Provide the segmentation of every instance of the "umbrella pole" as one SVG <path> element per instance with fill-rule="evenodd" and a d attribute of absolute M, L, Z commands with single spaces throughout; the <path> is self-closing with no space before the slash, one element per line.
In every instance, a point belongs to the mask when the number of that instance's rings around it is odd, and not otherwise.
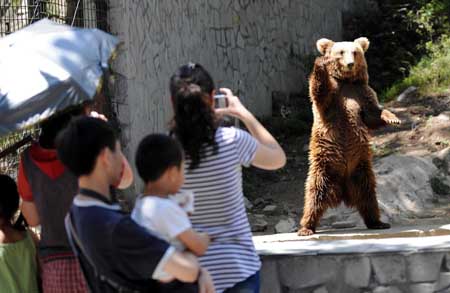
<path fill-rule="evenodd" d="M 71 25 L 72 27 L 74 24 L 75 20 L 79 7 L 81 0 L 78 0 L 77 3 L 73 17 Z"/>
<path fill-rule="evenodd" d="M 34 20 L 37 16 L 38 10 L 41 4 L 41 0 L 39 0 L 35 2 L 35 7 L 33 13 L 33 15 L 30 21 L 30 23 L 33 23 Z"/>

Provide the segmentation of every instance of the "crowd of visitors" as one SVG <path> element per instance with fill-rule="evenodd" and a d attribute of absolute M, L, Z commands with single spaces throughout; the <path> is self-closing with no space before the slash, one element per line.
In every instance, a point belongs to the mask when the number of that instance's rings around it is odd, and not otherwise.
<path fill-rule="evenodd" d="M 284 151 L 273 137 L 227 88 L 217 90 L 211 76 L 201 65 L 190 63 L 180 67 L 170 79 L 170 92 L 174 115 L 168 134 L 149 134 L 140 143 L 135 156 L 136 171 L 144 183 L 144 189 L 136 198 L 135 205 L 131 213 L 123 212 L 115 196 L 115 189 L 130 187 L 134 177 L 128 162 L 122 153 L 118 134 L 103 116 L 91 112 L 88 104 L 52 118 L 42 124 L 39 140 L 22 153 L 18 175 L 18 185 L 8 176 L 0 175 L 0 184 L 4 191 L 0 199 L 0 292 L 149 292 L 254 293 L 259 292 L 259 273 L 261 262 L 255 250 L 250 227 L 245 209 L 242 185 L 242 167 L 254 166 L 262 169 L 273 170 L 283 167 L 286 161 Z M 233 127 L 222 127 L 219 120 L 226 115 L 239 119 L 249 132 Z M 29 226 L 41 226 L 40 240 L 17 217 L 20 194 L 21 200 L 20 210 Z M 226 107 L 216 109 L 214 95 L 218 93 L 225 95 Z"/>

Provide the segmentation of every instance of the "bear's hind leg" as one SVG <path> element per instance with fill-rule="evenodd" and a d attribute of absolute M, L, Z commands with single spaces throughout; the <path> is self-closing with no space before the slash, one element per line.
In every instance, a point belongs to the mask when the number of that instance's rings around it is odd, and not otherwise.
<path fill-rule="evenodd" d="M 317 197 L 313 194 L 310 196 L 305 196 L 305 200 L 303 214 L 300 224 L 301 228 L 298 230 L 297 234 L 300 236 L 308 236 L 314 234 L 316 230 L 316 227 L 319 223 L 320 218 L 321 218 L 328 207 L 326 203 L 322 203 L 315 198 Z"/>
<path fill-rule="evenodd" d="M 302 219 L 300 222 L 300 228 L 297 233 L 300 236 L 308 236 L 314 234 L 318 224 L 325 211 L 330 207 L 338 205 L 341 201 L 342 189 L 340 185 L 340 179 L 325 175 L 313 174 L 315 175 L 309 175 L 305 187 L 305 199 Z"/>
<path fill-rule="evenodd" d="M 375 176 L 373 172 L 371 161 L 362 161 L 353 173 L 347 185 L 347 199 L 352 202 L 349 203 L 357 208 L 365 223 L 368 229 L 386 229 L 390 228 L 390 224 L 382 222 L 380 219 L 380 213 L 378 203 L 376 197 L 376 185 Z"/>

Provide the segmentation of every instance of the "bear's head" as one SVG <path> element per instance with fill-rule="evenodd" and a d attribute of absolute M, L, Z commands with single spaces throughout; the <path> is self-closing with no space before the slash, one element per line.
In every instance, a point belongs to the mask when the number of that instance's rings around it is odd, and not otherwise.
<path fill-rule="evenodd" d="M 331 75 L 339 80 L 358 81 L 368 82 L 367 65 L 364 54 L 367 50 L 369 46 L 369 39 L 362 37 L 350 42 L 335 42 L 331 40 L 323 38 L 317 41 L 317 48 L 322 55 L 326 58 L 331 58 L 328 69 Z"/>

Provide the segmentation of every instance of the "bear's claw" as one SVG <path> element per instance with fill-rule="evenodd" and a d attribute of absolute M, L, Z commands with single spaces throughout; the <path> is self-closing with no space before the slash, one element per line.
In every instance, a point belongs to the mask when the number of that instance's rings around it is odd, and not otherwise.
<path fill-rule="evenodd" d="M 298 230 L 297 235 L 300 236 L 309 236 L 314 234 L 315 232 L 313 230 L 306 228 L 302 228 Z"/>
<path fill-rule="evenodd" d="M 381 119 L 385 121 L 388 124 L 401 124 L 401 121 L 396 115 L 389 111 L 385 109 L 384 109 L 381 114 Z"/>

